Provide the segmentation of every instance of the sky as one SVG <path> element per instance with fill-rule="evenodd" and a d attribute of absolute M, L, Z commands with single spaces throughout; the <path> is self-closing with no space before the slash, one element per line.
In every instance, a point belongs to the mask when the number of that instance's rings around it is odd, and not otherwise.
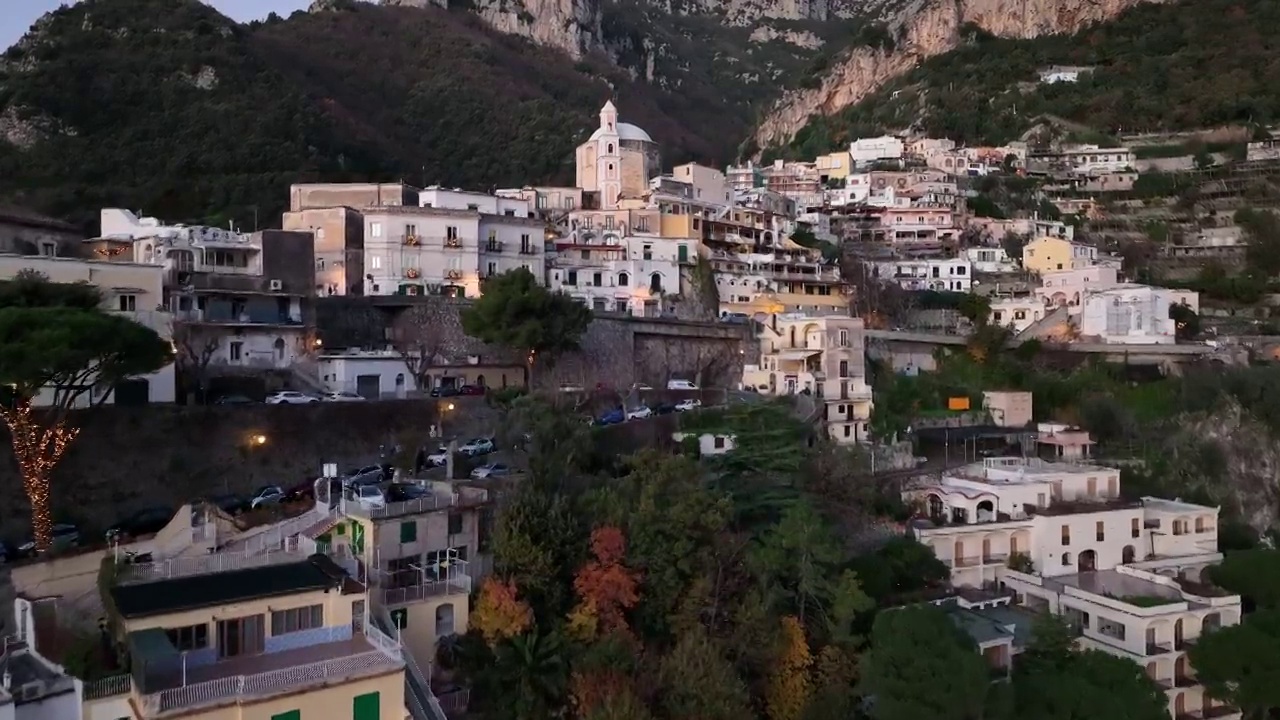
<path fill-rule="evenodd" d="M 37 19 L 47 12 L 69 3 L 65 0 L 0 0 L 0 41 L 0 50 L 15 44 Z M 306 8 L 311 4 L 310 0 L 205 0 L 206 4 L 211 5 L 227 16 L 242 22 L 264 18 L 271 12 L 276 12 L 284 17 L 296 10 Z"/>

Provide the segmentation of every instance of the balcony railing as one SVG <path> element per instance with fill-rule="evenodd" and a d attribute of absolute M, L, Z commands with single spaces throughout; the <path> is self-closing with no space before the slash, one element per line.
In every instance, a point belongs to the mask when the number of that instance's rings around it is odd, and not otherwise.
<path fill-rule="evenodd" d="M 1158 642 L 1148 641 L 1145 645 L 1145 654 L 1148 656 L 1158 655 L 1172 652 L 1172 646 L 1166 642 Z"/>
<path fill-rule="evenodd" d="M 454 561 L 460 568 L 450 567 L 448 577 L 442 579 L 426 580 L 418 585 L 396 588 L 386 588 L 381 591 L 381 600 L 384 605 L 392 606 L 421 601 L 425 599 L 454 594 L 469 595 L 473 585 L 471 576 L 466 573 L 466 561 Z"/>
<path fill-rule="evenodd" d="M 539 249 L 536 245 L 522 245 L 519 250 L 518 253 L 522 255 L 534 255 L 538 253 Z"/>
<path fill-rule="evenodd" d="M 117 579 L 118 584 L 127 584 L 153 582 L 175 578 L 276 565 L 303 561 L 316 552 L 315 541 L 301 536 L 287 539 L 280 550 L 265 549 L 244 550 L 189 557 L 179 557 L 152 563 L 119 565 Z"/>
<path fill-rule="evenodd" d="M 128 694 L 131 689 L 131 675 L 123 674 L 84 683 L 83 697 L 86 701 L 102 699 Z"/>
<path fill-rule="evenodd" d="M 467 497 L 459 493 L 433 493 L 429 496 L 401 502 L 390 502 L 381 507 L 365 507 L 355 500 L 344 495 L 341 501 L 342 514 L 374 520 L 392 518 L 408 515 L 430 512 L 458 507 L 468 507 L 482 504 L 482 500 Z"/>
<path fill-rule="evenodd" d="M 487 241 L 484 247 L 485 252 L 494 253 L 504 253 L 505 243 L 501 241 Z"/>
<path fill-rule="evenodd" d="M 176 310 L 173 314 L 174 319 L 188 322 L 208 324 L 231 325 L 303 325 L 301 314 L 260 314 L 227 312 L 223 313 L 197 309 Z"/>

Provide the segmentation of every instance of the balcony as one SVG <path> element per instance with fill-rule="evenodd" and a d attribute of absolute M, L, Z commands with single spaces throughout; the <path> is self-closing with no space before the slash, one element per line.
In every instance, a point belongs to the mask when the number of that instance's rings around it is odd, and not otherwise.
<path fill-rule="evenodd" d="M 343 494 L 340 503 L 341 512 L 346 515 L 374 520 L 394 519 L 405 516 L 458 508 L 478 507 L 488 501 L 485 497 L 477 494 L 465 493 L 452 493 L 435 491 L 431 495 L 402 502 L 391 502 L 382 507 L 368 507 Z"/>
<path fill-rule="evenodd" d="M 447 237 L 442 240 L 444 250 L 462 250 L 464 247 L 462 240 L 459 238 L 449 238 Z"/>
<path fill-rule="evenodd" d="M 386 587 L 379 589 L 382 603 L 387 606 L 401 605 L 438 597 L 456 594 L 469 595 L 473 585 L 472 577 L 468 573 L 468 565 L 466 561 L 455 560 L 451 562 L 446 572 L 446 577 L 441 578 L 423 577 L 420 583 L 399 587 Z"/>
<path fill-rule="evenodd" d="M 505 243 L 501 241 L 491 240 L 486 242 L 484 248 L 485 252 L 492 253 L 503 253 L 505 248 Z"/>
<path fill-rule="evenodd" d="M 124 564 L 118 566 L 116 582 L 120 584 L 146 583 L 191 576 L 209 574 L 274 565 L 303 562 L 318 550 L 313 540 L 301 536 L 296 536 L 287 540 L 279 549 L 249 548 L 244 550 L 174 558 L 154 563 Z"/>
<path fill-rule="evenodd" d="M 408 247 L 415 247 L 421 245 L 421 238 L 415 234 L 406 234 L 401 236 L 401 244 Z"/>
<path fill-rule="evenodd" d="M 1169 653 L 1173 651 L 1171 644 L 1165 642 L 1148 640 L 1145 645 L 1145 655 L 1149 657 Z"/>
<path fill-rule="evenodd" d="M 173 313 L 174 319 L 190 323 L 229 326 L 301 326 L 303 321 L 300 313 L 282 313 L 277 310 L 269 310 L 253 309 L 249 311 L 239 311 L 222 307 L 208 307 L 204 309 L 194 309 L 178 310 Z"/>
<path fill-rule="evenodd" d="M 539 249 L 537 246 L 531 245 L 522 245 L 518 252 L 521 255 L 534 255 L 538 253 Z"/>
<path fill-rule="evenodd" d="M 329 685 L 396 670 L 405 666 L 400 644 L 370 624 L 359 623 L 354 630 L 351 624 L 325 627 L 267 638 L 263 653 L 218 660 L 210 653 L 180 653 L 169 644 L 163 630 L 146 630 L 130 634 L 134 663 L 133 684 L 136 706 L 144 718 L 186 714 L 197 708 L 208 708 L 299 691 L 307 687 Z"/>

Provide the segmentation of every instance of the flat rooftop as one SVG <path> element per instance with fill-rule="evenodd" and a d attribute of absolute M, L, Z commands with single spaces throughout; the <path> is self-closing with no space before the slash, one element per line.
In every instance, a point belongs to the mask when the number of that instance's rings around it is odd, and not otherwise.
<path fill-rule="evenodd" d="M 1033 514 L 1047 516 L 1059 516 L 1081 514 L 1087 514 L 1118 510 L 1142 508 L 1143 502 L 1115 498 L 1113 499 L 1083 500 L 1054 500 L 1046 507 L 1035 507 Z"/>
<path fill-rule="evenodd" d="M 1112 570 L 1104 570 L 1054 577 L 1050 579 L 1065 586 L 1074 587 L 1098 595 L 1136 604 L 1157 604 L 1152 601 L 1164 600 L 1170 603 L 1181 602 L 1185 599 L 1178 590 L 1137 577 Z M 1135 598 L 1142 600 L 1134 602 Z"/>
<path fill-rule="evenodd" d="M 343 587 L 348 577 L 347 572 L 323 554 L 316 554 L 302 561 L 126 585 L 117 585 L 110 590 L 118 612 L 125 618 L 145 617 L 226 604 L 249 599 L 289 595 L 303 592 Z"/>
<path fill-rule="evenodd" d="M 1179 513 L 1195 512 L 1196 513 L 1208 510 L 1216 510 L 1217 508 L 1175 500 L 1171 500 L 1145 496 L 1141 498 L 1141 504 L 1144 508 L 1159 512 Z"/>
<path fill-rule="evenodd" d="M 25 643 L 15 643 L 7 647 L 7 652 L 0 660 L 0 666 L 10 679 L 8 694 L 17 705 L 38 701 L 75 690 L 74 678 L 57 671 L 30 653 Z M 23 687 L 31 683 L 40 683 L 39 691 L 33 694 L 23 694 Z"/>
<path fill-rule="evenodd" d="M 985 459 L 981 462 L 969 464 L 948 473 L 951 477 L 997 485 L 1002 485 L 1037 482 L 1045 482 L 1055 475 L 1070 474 L 1082 474 L 1108 472 L 1113 469 L 1102 466 L 1075 462 L 1052 462 L 1034 457 L 1007 456 Z"/>

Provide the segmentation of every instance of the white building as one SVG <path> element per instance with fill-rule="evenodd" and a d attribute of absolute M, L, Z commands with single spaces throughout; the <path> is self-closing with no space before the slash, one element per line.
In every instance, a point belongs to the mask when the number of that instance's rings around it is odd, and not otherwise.
<path fill-rule="evenodd" d="M 4 682 L 0 690 L 0 720 L 77 720 L 85 716 L 85 711 L 91 709 L 87 701 L 85 684 L 67 672 L 65 668 L 45 657 L 36 647 L 37 633 L 32 600 L 20 597 L 14 601 L 13 613 L 16 624 L 15 637 L 5 638 L 4 652 L 0 659 L 0 669 Z M 126 695 L 123 702 L 116 702 L 112 709 L 126 711 L 110 717 L 130 717 Z M 87 716 L 84 720 L 98 720 Z"/>
<path fill-rule="evenodd" d="M 887 135 L 873 138 L 864 138 L 853 141 L 850 146 L 850 157 L 854 167 L 860 167 L 880 161 L 892 161 L 901 160 L 905 153 L 905 143 L 899 138 Z"/>
<path fill-rule="evenodd" d="M 734 201 L 734 191 L 725 174 L 716 169 L 694 163 L 689 163 L 672 168 L 672 179 L 692 186 L 690 195 L 693 202 L 706 203 L 719 208 L 732 206 Z"/>
<path fill-rule="evenodd" d="M 968 258 L 939 258 L 901 259 L 870 262 L 881 279 L 892 281 L 907 291 L 921 291 L 925 290 L 959 292 L 969 292 L 972 285 L 972 267 Z"/>
<path fill-rule="evenodd" d="M 1169 317 L 1170 307 L 1177 302 L 1175 294 L 1168 289 L 1127 283 L 1110 289 L 1087 293 L 1081 302 L 1080 325 L 1080 336 L 1099 338 L 1102 342 L 1126 344 L 1171 344 L 1176 342 L 1176 321 Z"/>
<path fill-rule="evenodd" d="M 682 443 L 688 438 L 696 438 L 699 454 L 703 456 L 726 454 L 736 448 L 736 436 L 731 434 L 703 433 L 696 435 L 689 433 L 678 432 L 673 434 L 673 438 L 677 443 Z"/>
<path fill-rule="evenodd" d="M 1074 312 L 1079 312 L 1078 307 L 1088 293 L 1110 289 L 1119 285 L 1118 272 L 1114 268 L 1099 266 L 1086 266 L 1075 269 L 1045 272 L 1041 274 L 1041 287 L 1035 289 L 1034 293 L 1046 307 L 1066 307 L 1075 308 Z"/>
<path fill-rule="evenodd" d="M 471 356 L 454 364 L 445 363 L 444 358 L 435 358 L 424 374 L 424 387 L 419 388 L 410 366 L 418 367 L 415 354 L 410 357 L 410 363 L 398 350 L 347 350 L 340 352 L 327 352 L 320 355 L 317 360 L 319 378 L 327 391 L 354 393 L 367 399 L 401 399 L 410 398 L 438 387 L 456 388 L 466 385 L 499 388 L 524 385 L 524 373 L 520 367 L 485 364 L 480 356 Z"/>
<path fill-rule="evenodd" d="M 479 297 L 483 279 L 518 268 L 525 268 L 541 281 L 544 277 L 544 222 L 538 219 L 526 199 L 430 187 L 419 192 L 419 207 L 374 207 L 364 210 L 364 295 L 415 295 L 440 294 L 461 297 Z"/>
<path fill-rule="evenodd" d="M 548 283 L 551 289 L 564 292 L 599 312 L 614 312 L 654 318 L 662 313 L 662 295 L 681 292 L 680 265 L 693 262 L 697 255 L 697 241 L 692 239 L 669 239 L 654 235 L 624 234 L 619 230 L 583 228 L 575 231 L 568 240 L 556 243 L 556 252 L 549 262 Z"/>
<path fill-rule="evenodd" d="M 1016 334 L 1021 332 L 1040 320 L 1050 311 L 1039 298 L 1033 296 L 996 298 L 992 300 L 990 320 L 993 325 L 1009 328 Z"/>
<path fill-rule="evenodd" d="M 1062 615 L 1082 634 L 1080 644 L 1138 662 L 1165 691 L 1172 718 L 1203 712 L 1205 717 L 1240 719 L 1240 714 L 1207 697 L 1188 663 L 1187 649 L 1204 631 L 1240 622 L 1241 599 L 1206 583 L 1202 570 L 1222 560 L 1217 548 L 1218 508 L 1148 497 L 1132 501 L 1121 499 L 1119 470 L 1073 462 L 1052 463 L 1036 458 L 989 458 L 904 493 L 909 500 L 921 502 L 928 519 L 913 522 L 913 533 L 951 569 L 952 583 L 963 587 L 1000 589 L 1014 594 L 1017 604 Z"/>
<path fill-rule="evenodd" d="M 971 247 L 964 250 L 965 258 L 971 264 L 973 272 L 980 273 L 1006 273 L 1018 271 L 1018 264 L 1008 256 L 1007 252 L 1001 247 Z"/>
<path fill-rule="evenodd" d="M 1050 66 L 1039 71 L 1039 75 L 1041 82 L 1048 84 L 1063 83 L 1076 83 L 1082 75 L 1090 72 L 1094 69 L 1089 66 Z"/>

